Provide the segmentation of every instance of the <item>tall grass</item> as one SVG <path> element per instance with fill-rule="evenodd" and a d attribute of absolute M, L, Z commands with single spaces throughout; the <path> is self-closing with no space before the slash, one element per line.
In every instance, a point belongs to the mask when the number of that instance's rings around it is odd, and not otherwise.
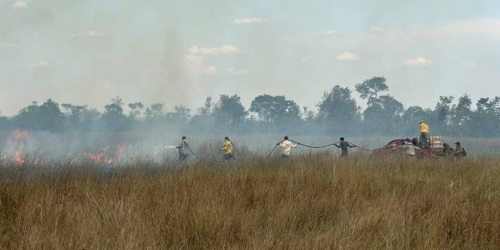
<path fill-rule="evenodd" d="M 346 160 L 324 153 L 300 155 L 288 160 L 268 159 L 256 157 L 229 165 L 212 162 L 202 162 L 185 169 L 167 168 L 140 161 L 111 167 L 86 164 L 80 165 L 65 164 L 40 166 L 0 166 L 0 249 L 6 249 L 239 249 L 480 249 L 500 249 L 500 160 L 486 157 L 459 161 L 447 160 L 395 158 L 375 158 L 364 155 L 354 155 Z"/>

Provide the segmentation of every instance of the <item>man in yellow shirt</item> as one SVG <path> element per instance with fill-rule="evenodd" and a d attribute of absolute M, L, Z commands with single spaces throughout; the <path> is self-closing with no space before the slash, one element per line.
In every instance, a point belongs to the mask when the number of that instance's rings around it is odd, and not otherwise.
<path fill-rule="evenodd" d="M 226 162 L 231 161 L 229 160 L 234 160 L 235 158 L 232 152 L 233 152 L 233 147 L 232 143 L 228 137 L 225 137 L 225 141 L 224 145 L 222 149 L 224 152 L 223 161 Z"/>
<path fill-rule="evenodd" d="M 420 122 L 420 148 L 428 148 L 429 142 L 429 126 L 424 122 L 426 121 L 422 120 Z"/>

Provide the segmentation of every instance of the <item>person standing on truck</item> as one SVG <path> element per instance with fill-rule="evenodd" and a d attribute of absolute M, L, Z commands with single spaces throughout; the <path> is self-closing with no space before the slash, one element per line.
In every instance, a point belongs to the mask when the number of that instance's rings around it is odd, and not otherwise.
<path fill-rule="evenodd" d="M 420 143 L 420 148 L 428 148 L 429 146 L 429 126 L 424 122 L 426 121 L 422 120 L 420 122 L 420 139 L 419 137 Z"/>
<path fill-rule="evenodd" d="M 342 137 L 341 136 L 339 145 L 335 144 L 333 145 L 336 146 L 338 148 L 340 148 L 342 152 L 341 155 L 341 157 L 348 157 L 348 148 L 352 148 L 355 147 L 354 145 L 350 144 L 351 143 L 345 141 L 344 137 Z"/>
<path fill-rule="evenodd" d="M 296 144 L 294 144 L 290 141 L 288 136 L 284 136 L 284 141 L 281 141 L 283 142 L 276 144 L 283 148 L 282 154 L 282 158 L 288 158 L 291 156 L 292 148 L 294 148 L 298 145 Z"/>
<path fill-rule="evenodd" d="M 225 137 L 225 143 L 222 149 L 224 151 L 223 160 L 225 162 L 229 162 L 230 160 L 234 160 L 235 158 L 232 152 L 233 151 L 233 147 L 232 143 L 228 137 Z"/>

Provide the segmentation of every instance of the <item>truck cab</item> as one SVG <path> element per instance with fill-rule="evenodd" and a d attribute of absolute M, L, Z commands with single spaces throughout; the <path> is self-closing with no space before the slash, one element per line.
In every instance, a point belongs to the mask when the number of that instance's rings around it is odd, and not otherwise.
<path fill-rule="evenodd" d="M 378 155 L 390 155 L 405 154 L 405 149 L 401 146 L 404 144 L 412 144 L 418 147 L 418 142 L 415 137 L 413 140 L 404 138 L 399 139 L 394 139 L 392 140 L 381 148 L 376 148 L 378 149 L 373 150 L 373 154 Z M 415 157 L 423 157 L 436 156 L 436 152 L 442 152 L 443 148 L 442 144 L 442 136 L 434 137 L 431 136 L 430 144 L 428 148 L 415 148 Z"/>

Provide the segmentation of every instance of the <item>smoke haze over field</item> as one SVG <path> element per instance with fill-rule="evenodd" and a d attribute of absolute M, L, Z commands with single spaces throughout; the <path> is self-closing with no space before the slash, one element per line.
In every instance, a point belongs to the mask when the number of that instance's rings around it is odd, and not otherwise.
<path fill-rule="evenodd" d="M 482 97 L 494 97 L 500 93 L 500 1 L 421 1 L 410 3 L 393 0 L 379 1 L 309 1 L 303 2 L 281 1 L 141 1 L 44 0 L 22 1 L 0 0 L 0 109 L 3 115 L 12 116 L 34 100 L 43 101 L 51 98 L 60 103 L 86 104 L 101 109 L 116 95 L 129 102 L 140 101 L 147 105 L 164 102 L 167 111 L 180 102 L 193 110 L 203 105 L 205 97 L 223 94 L 238 94 L 247 108 L 253 98 L 261 94 L 283 95 L 303 106 L 314 108 L 324 92 L 336 84 L 354 89 L 354 85 L 374 76 L 386 76 L 391 94 L 406 106 L 433 107 L 440 96 L 469 94 L 474 101 Z"/>

